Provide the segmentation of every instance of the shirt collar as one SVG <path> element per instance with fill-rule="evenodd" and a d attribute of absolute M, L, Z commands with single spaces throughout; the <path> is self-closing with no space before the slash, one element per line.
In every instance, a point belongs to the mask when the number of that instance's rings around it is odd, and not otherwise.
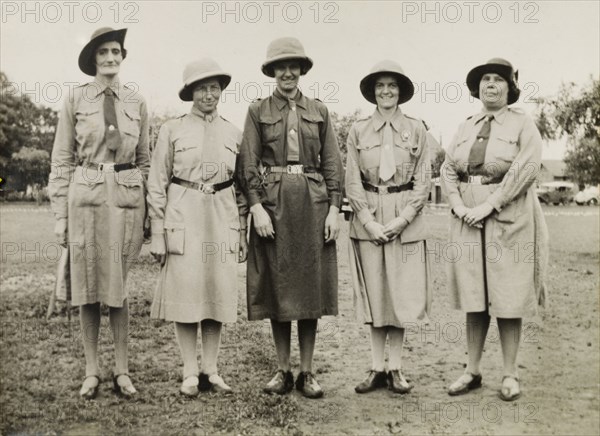
<path fill-rule="evenodd" d="M 110 88 L 119 99 L 121 99 L 121 95 L 123 90 L 123 86 L 121 86 L 119 82 L 114 82 L 109 85 L 104 84 L 100 82 L 97 78 L 94 78 L 94 81 L 89 85 L 93 86 L 96 91 L 96 97 L 103 93 L 107 89 L 105 88 Z"/>
<path fill-rule="evenodd" d="M 273 93 L 275 103 L 278 109 L 278 110 L 282 110 L 288 103 L 288 97 L 284 96 L 277 88 Z M 296 103 L 296 105 L 304 109 L 307 107 L 306 98 L 299 89 L 293 99 Z"/>
<path fill-rule="evenodd" d="M 503 122 L 506 116 L 506 114 L 508 110 L 508 106 L 505 106 L 499 110 L 495 112 L 491 112 L 483 111 L 476 115 L 475 120 L 474 118 L 474 123 L 477 124 L 481 121 L 487 116 L 489 115 L 493 115 L 494 116 L 494 120 L 498 122 L 499 124 L 503 124 Z"/>
<path fill-rule="evenodd" d="M 218 113 L 216 109 L 211 113 L 210 114 L 206 114 L 201 111 L 193 105 L 190 113 L 200 118 L 205 121 L 210 123 L 217 119 L 218 117 Z"/>
<path fill-rule="evenodd" d="M 392 126 L 397 132 L 401 130 L 400 129 L 401 123 L 404 117 L 399 106 L 397 108 L 393 115 L 389 121 Z M 380 130 L 386 122 L 382 115 L 376 107 L 372 119 L 373 125 L 376 131 Z"/>

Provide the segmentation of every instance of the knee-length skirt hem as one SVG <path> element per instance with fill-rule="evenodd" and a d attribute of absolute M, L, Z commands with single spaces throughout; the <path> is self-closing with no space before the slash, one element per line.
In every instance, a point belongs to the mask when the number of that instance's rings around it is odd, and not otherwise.
<path fill-rule="evenodd" d="M 432 280 L 430 260 L 427 254 L 425 241 L 403 244 L 398 240 L 378 246 L 369 241 L 350 239 L 349 248 L 350 268 L 354 292 L 354 303 L 357 320 L 365 324 L 370 324 L 376 327 L 391 326 L 401 328 L 418 323 L 428 323 L 432 297 Z"/>

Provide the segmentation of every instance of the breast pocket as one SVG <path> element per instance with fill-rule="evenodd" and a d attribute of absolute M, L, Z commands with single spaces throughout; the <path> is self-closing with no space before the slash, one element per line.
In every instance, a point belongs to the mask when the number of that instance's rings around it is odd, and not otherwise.
<path fill-rule="evenodd" d="M 174 166 L 187 169 L 199 166 L 201 157 L 200 149 L 197 138 L 190 136 L 182 136 L 173 138 Z"/>
<path fill-rule="evenodd" d="M 368 136 L 362 139 L 360 137 L 357 146 L 359 157 L 359 161 L 361 169 L 366 170 L 377 168 L 379 165 L 380 158 L 381 142 L 379 138 L 375 136 Z"/>
<path fill-rule="evenodd" d="M 238 152 L 238 148 L 237 141 L 233 138 L 229 138 L 225 140 L 224 147 L 224 161 L 227 167 L 231 172 L 235 172 L 235 165 Z"/>
<path fill-rule="evenodd" d="M 259 120 L 261 135 L 261 139 L 263 144 L 271 143 L 276 141 L 282 137 L 283 129 L 283 123 L 281 117 L 275 116 L 262 116 Z"/>
<path fill-rule="evenodd" d="M 495 151 L 495 157 L 503 161 L 512 163 L 515 159 L 519 151 L 518 137 L 514 137 L 507 135 L 497 136 Z"/>
<path fill-rule="evenodd" d="M 100 135 L 104 135 L 104 120 L 103 115 L 98 107 L 83 107 L 77 109 L 75 114 L 76 122 L 75 128 L 77 140 L 78 143 L 83 145 L 89 142 L 94 142 L 98 139 Z"/>
<path fill-rule="evenodd" d="M 300 119 L 301 117 L 301 132 L 304 139 L 311 139 L 320 140 L 320 127 L 323 122 L 323 118 L 320 114 L 302 113 Z"/>
<path fill-rule="evenodd" d="M 138 111 L 128 108 L 123 110 L 125 116 L 123 118 L 123 126 L 118 126 L 123 133 L 136 140 L 136 144 L 140 135 L 141 125 L 141 116 Z"/>

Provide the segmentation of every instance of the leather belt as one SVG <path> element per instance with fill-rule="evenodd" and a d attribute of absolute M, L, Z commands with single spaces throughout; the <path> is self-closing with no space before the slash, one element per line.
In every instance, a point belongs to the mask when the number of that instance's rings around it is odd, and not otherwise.
<path fill-rule="evenodd" d="M 111 171 L 118 172 L 126 170 L 138 168 L 135 164 L 131 163 L 123 163 L 119 164 L 113 163 L 105 163 L 87 162 L 83 162 L 79 165 L 83 167 L 96 169 L 100 171 Z"/>
<path fill-rule="evenodd" d="M 171 182 L 182 186 L 188 189 L 192 189 L 200 191 L 206 194 L 214 194 L 219 191 L 229 187 L 233 185 L 235 179 L 230 179 L 224 182 L 213 184 L 206 184 L 193 182 L 181 179 L 174 176 L 171 178 Z"/>
<path fill-rule="evenodd" d="M 406 184 L 400 185 L 392 185 L 388 186 L 384 185 L 380 186 L 373 185 L 363 180 L 362 184 L 365 190 L 376 193 L 383 194 L 395 193 L 409 190 L 413 190 L 414 184 L 412 180 Z"/>
<path fill-rule="evenodd" d="M 469 176 L 466 174 L 462 173 L 458 175 L 458 180 L 463 183 L 478 185 L 496 184 L 501 182 L 502 178 L 499 179 L 491 177 L 478 175 Z"/>
<path fill-rule="evenodd" d="M 317 168 L 307 167 L 301 164 L 292 164 L 284 166 L 274 166 L 266 167 L 266 173 L 279 173 L 294 174 L 317 173 L 320 171 Z"/>

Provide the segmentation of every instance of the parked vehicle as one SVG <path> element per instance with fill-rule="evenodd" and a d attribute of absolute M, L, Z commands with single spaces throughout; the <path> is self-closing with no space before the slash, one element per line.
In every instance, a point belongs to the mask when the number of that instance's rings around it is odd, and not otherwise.
<path fill-rule="evenodd" d="M 574 200 L 578 205 L 598 205 L 599 201 L 599 191 L 598 186 L 591 186 L 579 192 L 575 195 Z"/>
<path fill-rule="evenodd" d="M 573 201 L 575 193 L 574 192 L 574 184 L 569 182 L 556 181 L 554 182 L 549 182 L 538 185 L 540 186 L 536 189 L 536 193 L 540 201 L 545 204 L 565 205 Z"/>

